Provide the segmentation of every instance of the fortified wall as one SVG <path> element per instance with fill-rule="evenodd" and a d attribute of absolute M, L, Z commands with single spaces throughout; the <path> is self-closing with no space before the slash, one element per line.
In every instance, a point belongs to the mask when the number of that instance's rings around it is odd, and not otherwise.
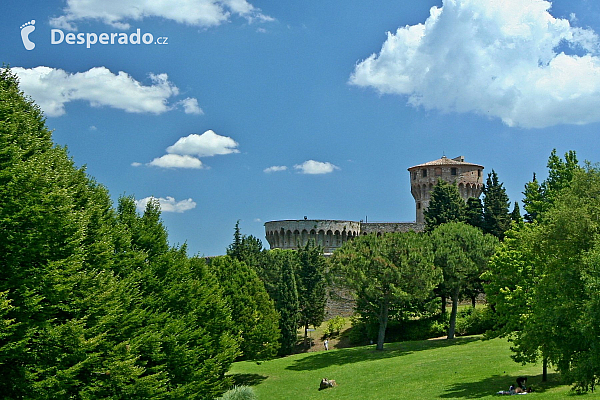
<path fill-rule="evenodd" d="M 398 232 L 419 231 L 423 230 L 422 224 L 410 223 L 372 223 L 338 220 L 305 220 L 289 220 L 271 221 L 265 223 L 266 237 L 271 249 L 275 248 L 286 249 L 297 249 L 303 247 L 310 241 L 323 248 L 325 254 L 330 254 L 349 240 L 361 235 L 373 233 L 379 236 L 385 233 Z"/>
<path fill-rule="evenodd" d="M 265 222 L 266 237 L 271 249 L 298 249 L 305 246 L 310 240 L 323 248 L 325 255 L 329 255 L 348 241 L 362 235 L 374 234 L 380 236 L 386 233 L 414 231 L 418 232 L 424 230 L 424 212 L 429 205 L 431 192 L 439 179 L 457 185 L 462 198 L 466 201 L 471 197 L 477 198 L 481 195 L 483 187 L 483 166 L 465 162 L 463 155 L 449 160 L 444 155 L 442 158 L 408 168 L 410 174 L 411 192 L 415 200 L 416 222 L 370 222 L 339 220 L 314 220 L 305 218 L 301 220 L 282 220 Z M 328 318 L 338 315 L 347 316 L 352 314 L 354 303 L 352 294 L 341 288 L 331 288 L 337 294 L 333 298 L 329 296 L 326 308 Z"/>

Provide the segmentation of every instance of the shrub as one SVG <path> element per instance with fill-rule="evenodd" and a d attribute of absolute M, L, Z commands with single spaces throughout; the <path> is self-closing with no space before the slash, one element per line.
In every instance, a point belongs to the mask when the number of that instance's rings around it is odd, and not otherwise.
<path fill-rule="evenodd" d="M 341 330 L 344 326 L 346 322 L 345 318 L 344 318 L 340 316 L 336 316 L 327 322 L 326 333 L 329 336 L 331 336 L 335 333 L 339 334 Z"/>
<path fill-rule="evenodd" d="M 241 386 L 236 386 L 223 394 L 221 398 L 223 400 L 256 400 L 257 398 L 251 386 Z"/>
<path fill-rule="evenodd" d="M 483 308 L 468 308 L 461 311 L 457 317 L 456 330 L 460 335 L 469 335 L 482 334 L 494 327 L 494 314 L 488 306 Z"/>
<path fill-rule="evenodd" d="M 351 344 L 365 344 L 373 341 L 377 339 L 378 329 L 378 323 L 374 322 L 370 322 L 358 316 L 353 316 L 349 319 L 351 320 L 352 327 L 348 333 L 348 337 Z"/>

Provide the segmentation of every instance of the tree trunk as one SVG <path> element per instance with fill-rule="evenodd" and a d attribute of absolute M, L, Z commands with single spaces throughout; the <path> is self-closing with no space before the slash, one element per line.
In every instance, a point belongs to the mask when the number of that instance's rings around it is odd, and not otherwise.
<path fill-rule="evenodd" d="M 304 343 L 306 348 L 310 348 L 310 344 L 308 340 L 308 330 L 309 326 L 308 322 L 306 322 L 304 328 Z"/>
<path fill-rule="evenodd" d="M 547 359 L 548 358 L 544 357 L 543 362 L 543 367 L 542 382 L 547 382 L 547 368 L 548 364 Z"/>
<path fill-rule="evenodd" d="M 474 308 L 476 308 L 476 296 L 472 296 L 471 299 L 473 309 Z"/>
<path fill-rule="evenodd" d="M 454 290 L 453 294 L 452 295 L 452 309 L 450 318 L 450 322 L 448 334 L 447 339 L 454 339 L 455 337 L 455 331 L 457 312 L 459 293 L 460 288 L 457 286 Z"/>
<path fill-rule="evenodd" d="M 441 298 L 441 311 L 442 315 L 445 315 L 446 313 L 446 296 L 442 295 Z"/>
<path fill-rule="evenodd" d="M 378 339 L 377 343 L 376 350 L 383 350 L 384 341 L 386 328 L 387 327 L 388 317 L 389 305 L 387 301 L 383 301 L 380 308 L 379 321 L 379 328 Z"/>

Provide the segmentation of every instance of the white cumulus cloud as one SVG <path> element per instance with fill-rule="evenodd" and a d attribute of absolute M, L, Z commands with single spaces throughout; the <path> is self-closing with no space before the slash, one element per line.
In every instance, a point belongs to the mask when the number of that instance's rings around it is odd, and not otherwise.
<path fill-rule="evenodd" d="M 177 168 L 198 169 L 202 169 L 203 165 L 201 161 L 197 158 L 187 155 L 170 154 L 166 154 L 161 157 L 156 158 L 151 161 L 148 165 L 153 166 L 164 168 Z"/>
<path fill-rule="evenodd" d="M 77 30 L 76 22 L 86 20 L 98 20 L 120 29 L 130 29 L 130 21 L 140 21 L 146 18 L 157 17 L 192 26 L 207 28 L 219 25 L 230 20 L 231 14 L 245 18 L 250 22 L 257 21 L 270 21 L 274 19 L 261 13 L 261 10 L 244 0 L 179 0 L 167 1 L 145 0 L 67 0 L 64 14 L 50 19 L 50 25 L 62 29 Z"/>
<path fill-rule="evenodd" d="M 165 198 L 155 198 L 151 196 L 139 200 L 135 200 L 136 207 L 138 211 L 143 212 L 147 205 L 147 203 L 153 200 L 158 200 L 160 208 L 162 212 L 171 212 L 182 213 L 189 210 L 195 208 L 197 204 L 191 198 L 185 199 L 187 200 L 176 201 L 173 197 L 169 196 Z"/>
<path fill-rule="evenodd" d="M 65 114 L 65 104 L 74 101 L 86 101 L 95 107 L 106 106 L 134 113 L 146 113 L 161 114 L 173 108 L 169 103 L 169 99 L 179 94 L 179 89 L 168 80 L 167 74 L 150 74 L 151 85 L 144 85 L 125 72 L 121 71 L 116 74 L 104 67 L 96 67 L 84 72 L 70 73 L 63 70 L 42 66 L 29 69 L 13 66 L 12 71 L 16 73 L 20 82 L 20 87 L 26 95 L 31 96 L 41 108 L 47 116 L 56 117 Z M 185 109 L 187 104 L 191 104 L 195 99 L 189 98 L 183 100 Z"/>
<path fill-rule="evenodd" d="M 203 110 L 200 108 L 197 99 L 189 97 L 179 102 L 181 103 L 182 105 L 186 114 L 197 114 L 199 115 L 204 114 Z"/>
<path fill-rule="evenodd" d="M 145 165 L 165 168 L 177 168 L 200 169 L 206 168 L 199 158 L 236 153 L 239 153 L 237 142 L 229 137 L 218 135 L 213 130 L 208 130 L 201 135 L 193 134 L 180 138 L 171 146 L 166 149 L 167 154 L 160 157 L 156 158 Z M 140 163 L 133 163 L 132 166 L 138 166 Z"/>
<path fill-rule="evenodd" d="M 272 166 L 263 170 L 263 172 L 268 173 L 278 172 L 287 170 L 287 166 Z"/>
<path fill-rule="evenodd" d="M 357 64 L 350 78 L 350 84 L 374 88 L 382 94 L 397 94 L 407 96 L 410 105 L 447 112 L 469 112 L 500 118 L 506 125 L 530 128 L 539 128 L 561 124 L 583 124 L 600 121 L 600 59 L 598 55 L 599 41 L 595 31 L 575 27 L 566 19 L 554 18 L 549 11 L 552 3 L 541 0 L 443 0 L 441 7 L 431 7 L 429 18 L 422 24 L 402 26 L 394 33 L 389 33 L 380 51 Z"/>
<path fill-rule="evenodd" d="M 335 170 L 339 170 L 340 168 L 328 162 L 321 162 L 313 160 L 308 160 L 301 164 L 294 165 L 294 168 L 300 172 L 298 173 L 307 174 L 325 174 L 333 172 Z"/>
<path fill-rule="evenodd" d="M 204 157 L 218 155 L 222 155 L 234 153 L 239 153 L 238 147 L 238 143 L 229 137 L 219 135 L 211 130 L 208 130 L 201 135 L 195 134 L 191 134 L 185 137 L 178 139 L 176 143 L 166 149 L 167 153 L 183 155 L 192 155 L 198 157 Z"/>

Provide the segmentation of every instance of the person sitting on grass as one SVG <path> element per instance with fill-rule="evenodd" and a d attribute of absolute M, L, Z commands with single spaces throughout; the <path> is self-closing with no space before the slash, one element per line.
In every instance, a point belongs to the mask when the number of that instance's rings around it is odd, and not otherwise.
<path fill-rule="evenodd" d="M 531 392 L 531 389 L 528 389 L 525 385 L 526 380 L 527 382 L 527 377 L 520 377 L 516 379 L 516 381 L 517 385 L 515 389 L 515 393 L 526 393 Z"/>

